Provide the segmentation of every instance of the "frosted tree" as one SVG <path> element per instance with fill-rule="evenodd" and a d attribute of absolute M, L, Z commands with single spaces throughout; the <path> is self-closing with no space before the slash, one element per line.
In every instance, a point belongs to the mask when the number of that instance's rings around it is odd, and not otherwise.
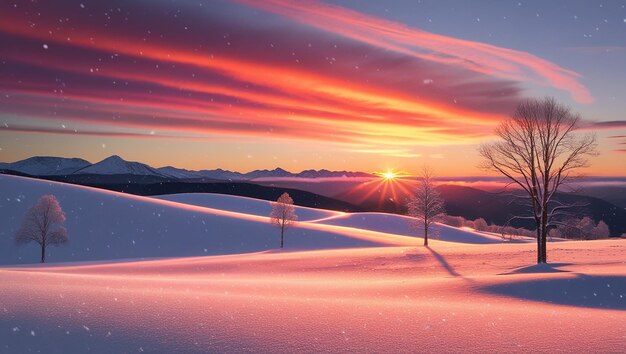
<path fill-rule="evenodd" d="M 64 214 L 58 201 L 54 195 L 44 195 L 33 206 L 29 208 L 21 225 L 16 234 L 15 240 L 18 245 L 27 244 L 31 242 L 35 242 L 41 246 L 41 263 L 45 263 L 46 252 L 46 248 L 51 245 L 59 245 L 68 241 L 67 233 L 63 224 L 66 219 Z"/>
<path fill-rule="evenodd" d="M 288 193 L 284 193 L 276 200 L 278 201 L 272 203 L 272 208 L 270 216 L 270 220 L 272 224 L 280 229 L 281 236 L 281 240 L 280 247 L 283 248 L 284 246 L 284 234 L 285 230 L 292 226 L 297 220 L 297 216 L 295 212 L 295 207 L 294 207 L 292 198 L 290 197 Z"/>
<path fill-rule="evenodd" d="M 560 218 L 579 205 L 561 203 L 554 197 L 560 187 L 577 177 L 578 169 L 588 166 L 588 158 L 596 154 L 596 140 L 594 135 L 579 135 L 575 132 L 580 126 L 580 115 L 571 112 L 569 108 L 561 105 L 551 98 L 546 98 L 539 100 L 535 99 L 527 100 L 518 106 L 511 118 L 501 123 L 494 134 L 500 138 L 497 142 L 481 145 L 479 152 L 483 160 L 481 168 L 499 173 L 507 177 L 511 183 L 522 189 L 527 200 L 530 214 L 517 216 L 518 218 L 534 220 L 536 227 L 537 249 L 537 263 L 547 263 L 546 241 L 549 229 L 558 225 Z"/>
<path fill-rule="evenodd" d="M 413 218 L 412 226 L 416 228 L 423 229 L 424 235 L 424 246 L 428 246 L 428 236 L 433 223 L 443 221 L 445 215 L 444 202 L 439 193 L 436 189 L 434 183 L 434 177 L 432 172 L 429 167 L 424 167 L 418 181 L 414 194 L 408 201 L 408 215 Z"/>

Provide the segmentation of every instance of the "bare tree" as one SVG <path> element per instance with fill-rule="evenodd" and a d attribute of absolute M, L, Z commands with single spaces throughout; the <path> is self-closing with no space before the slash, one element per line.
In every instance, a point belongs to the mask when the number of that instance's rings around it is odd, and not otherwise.
<path fill-rule="evenodd" d="M 547 263 L 546 244 L 549 228 L 557 226 L 559 216 L 576 205 L 562 203 L 554 198 L 559 188 L 579 176 L 576 172 L 581 168 L 588 166 L 588 157 L 596 155 L 596 140 L 594 134 L 579 135 L 575 132 L 580 126 L 581 118 L 567 107 L 560 105 L 552 97 L 539 100 L 531 99 L 520 104 L 510 119 L 503 122 L 494 133 L 501 139 L 496 142 L 482 145 L 479 151 L 483 161 L 481 165 L 484 169 L 497 172 L 505 176 L 514 184 L 521 188 L 528 200 L 532 215 L 517 217 L 535 220 L 537 236 L 537 263 Z"/>
<path fill-rule="evenodd" d="M 415 222 L 413 226 L 419 228 L 423 228 L 424 234 L 424 246 L 428 246 L 428 237 L 432 224 L 436 222 L 442 221 L 445 215 L 444 202 L 439 193 L 436 189 L 434 183 L 434 177 L 432 172 L 429 167 L 424 167 L 418 181 L 414 194 L 408 202 L 408 213 L 410 217 L 414 218 Z"/>
<path fill-rule="evenodd" d="M 59 245 L 68 241 L 67 232 L 63 225 L 66 219 L 64 214 L 58 201 L 54 195 L 44 195 L 27 211 L 26 216 L 16 234 L 15 240 L 18 245 L 27 244 L 31 242 L 37 242 L 41 247 L 41 263 L 45 263 L 46 251 L 48 245 Z"/>
<path fill-rule="evenodd" d="M 297 220 L 297 216 L 295 212 L 295 207 L 294 207 L 292 198 L 290 197 L 288 193 L 284 193 L 276 200 L 278 201 L 272 203 L 272 208 L 270 216 L 270 220 L 272 224 L 280 228 L 281 234 L 281 242 L 280 247 L 283 248 L 284 246 L 284 231 L 288 228 L 292 226 Z"/>

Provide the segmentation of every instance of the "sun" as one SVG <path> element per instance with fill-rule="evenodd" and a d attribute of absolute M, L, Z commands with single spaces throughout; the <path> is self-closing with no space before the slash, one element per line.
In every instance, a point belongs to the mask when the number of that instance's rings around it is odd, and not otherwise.
<path fill-rule="evenodd" d="M 381 177 L 386 180 L 392 180 L 396 178 L 398 176 L 392 171 L 388 171 L 381 174 Z"/>
<path fill-rule="evenodd" d="M 386 170 L 388 171 L 382 172 L 374 172 L 375 175 L 386 181 L 391 181 L 396 179 L 400 177 L 400 173 L 392 170 L 390 169 Z"/>

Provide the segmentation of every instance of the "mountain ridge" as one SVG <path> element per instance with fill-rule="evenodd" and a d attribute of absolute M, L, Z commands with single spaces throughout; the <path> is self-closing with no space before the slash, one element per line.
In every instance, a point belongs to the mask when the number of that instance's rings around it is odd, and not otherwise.
<path fill-rule="evenodd" d="M 263 178 L 331 178 L 354 177 L 372 177 L 370 173 L 347 171 L 332 171 L 325 169 L 316 170 L 312 169 L 304 170 L 298 173 L 294 173 L 278 167 L 271 170 L 265 169 L 259 169 L 244 173 L 220 169 L 189 170 L 170 166 L 156 168 L 144 163 L 126 160 L 117 155 L 112 155 L 96 163 L 77 158 L 70 158 L 47 156 L 35 156 L 22 160 L 10 163 L 4 162 L 0 164 L 0 170 L 9 170 L 35 176 L 90 175 L 126 175 L 149 176 L 180 180 L 251 180 Z M 45 165 L 40 166 L 36 162 L 45 159 Z M 70 166 L 62 168 L 54 168 L 54 166 Z"/>

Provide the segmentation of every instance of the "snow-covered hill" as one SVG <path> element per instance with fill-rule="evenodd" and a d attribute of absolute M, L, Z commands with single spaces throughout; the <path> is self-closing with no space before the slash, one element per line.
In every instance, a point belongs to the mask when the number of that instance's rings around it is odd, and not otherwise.
<path fill-rule="evenodd" d="M 77 158 L 67 158 L 43 156 L 37 156 L 11 163 L 0 163 L 0 169 L 4 169 L 37 176 L 64 175 L 71 174 L 80 169 L 91 165 L 91 163 L 85 160 Z"/>
<path fill-rule="evenodd" d="M 16 248 L 13 237 L 27 209 L 41 196 L 47 194 L 55 194 L 67 216 L 66 226 L 71 240 L 67 245 L 49 248 L 49 262 L 103 260 L 129 258 L 191 256 L 242 253 L 276 249 L 279 245 L 278 231 L 269 223 L 270 202 L 234 196 L 195 194 L 164 196 L 160 199 L 136 196 L 79 186 L 0 174 L 0 213 L 3 217 L 3 226 L 0 230 L 0 264 L 25 263 L 37 262 L 37 247 L 33 245 Z M 405 236 L 402 216 L 389 215 L 387 224 L 395 226 L 380 232 L 367 223 L 368 214 L 346 214 L 338 212 L 298 207 L 296 211 L 301 221 L 286 233 L 286 248 L 290 250 L 302 250 L 378 246 L 414 246 L 421 243 L 421 239 Z M 442 231 L 442 239 L 456 242 L 485 243 L 486 236 L 468 231 L 452 229 Z M 334 225 L 332 219 L 341 220 L 349 215 L 350 222 Z"/>
<path fill-rule="evenodd" d="M 141 175 L 165 177 L 161 172 L 145 164 L 137 162 L 127 161 L 116 155 L 113 155 L 99 162 L 81 169 L 74 172 L 74 174 L 86 174 L 109 175 L 124 174 Z"/>

